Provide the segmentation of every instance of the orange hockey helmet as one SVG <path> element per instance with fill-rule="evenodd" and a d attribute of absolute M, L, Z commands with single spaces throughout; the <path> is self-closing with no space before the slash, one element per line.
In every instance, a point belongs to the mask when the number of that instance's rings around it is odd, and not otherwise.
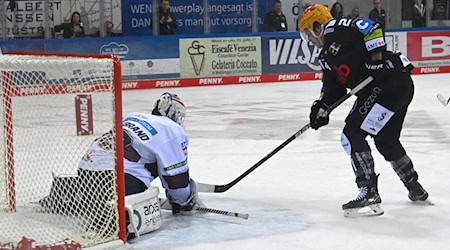
<path fill-rule="evenodd" d="M 329 21 L 333 19 L 333 18 L 330 12 L 327 7 L 319 4 L 314 4 L 307 8 L 303 13 L 300 20 L 299 25 L 299 31 L 303 31 L 307 29 L 313 29 L 313 26 L 316 22 L 322 25 L 326 25 Z"/>

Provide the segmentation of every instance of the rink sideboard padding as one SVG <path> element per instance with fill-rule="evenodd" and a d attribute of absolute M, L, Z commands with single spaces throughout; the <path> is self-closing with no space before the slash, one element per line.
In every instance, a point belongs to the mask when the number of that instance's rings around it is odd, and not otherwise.
<path fill-rule="evenodd" d="M 84 38 L 41 40 L 15 40 L 1 41 L 0 46 L 2 53 L 14 51 L 31 52 L 46 52 L 92 54 L 115 54 L 121 59 L 123 90 L 174 87 L 203 86 L 234 84 L 244 84 L 312 80 L 319 80 L 322 76 L 318 62 L 320 50 L 301 39 L 296 32 L 277 33 L 230 34 L 154 36 L 133 36 L 106 38 Z M 415 67 L 412 74 L 450 73 L 450 29 L 421 29 L 416 31 L 411 30 L 386 32 L 386 41 L 389 50 L 400 51 L 408 57 Z M 76 64 L 73 70 L 76 74 Z"/>

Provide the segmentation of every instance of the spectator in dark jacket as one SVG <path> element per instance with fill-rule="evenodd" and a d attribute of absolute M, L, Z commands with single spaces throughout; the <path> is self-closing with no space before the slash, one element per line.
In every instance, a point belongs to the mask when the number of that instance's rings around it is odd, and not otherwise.
<path fill-rule="evenodd" d="M 177 26 L 176 20 L 173 14 L 170 10 L 169 0 L 161 0 L 161 3 L 159 7 L 159 34 L 162 35 L 171 35 L 175 34 L 175 33 L 174 29 L 178 27 Z"/>
<path fill-rule="evenodd" d="M 270 12 L 266 14 L 264 21 L 264 27 L 263 31 L 266 32 L 274 32 L 287 31 L 288 29 L 286 16 L 282 13 L 282 5 L 280 0 L 275 0 L 274 4 L 273 5 L 273 11 Z"/>
<path fill-rule="evenodd" d="M 54 31 L 57 32 L 63 31 L 63 37 L 66 38 L 81 37 L 85 37 L 85 32 L 82 21 L 81 22 L 81 17 L 80 12 L 76 11 L 72 13 L 72 14 L 70 23 L 65 23 L 58 25 L 54 26 Z"/>
<path fill-rule="evenodd" d="M 412 27 L 426 27 L 426 21 L 425 10 L 425 6 L 422 4 L 422 0 L 415 0 L 415 2 L 412 15 Z"/>
<path fill-rule="evenodd" d="M 381 4 L 381 0 L 373 0 L 373 3 L 374 9 L 369 12 L 369 18 L 379 23 L 384 32 L 385 29 L 386 21 L 386 13 L 384 9 L 382 9 Z"/>

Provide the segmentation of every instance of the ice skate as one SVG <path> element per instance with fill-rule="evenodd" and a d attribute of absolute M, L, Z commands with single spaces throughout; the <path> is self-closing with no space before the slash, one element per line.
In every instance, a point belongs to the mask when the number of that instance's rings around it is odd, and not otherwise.
<path fill-rule="evenodd" d="M 435 205 L 428 199 L 429 195 L 428 192 L 425 190 L 419 182 L 416 181 L 411 184 L 407 185 L 407 188 L 409 192 L 408 195 L 409 199 L 415 203 L 420 204 L 431 205 Z"/>
<path fill-rule="evenodd" d="M 342 206 L 344 213 L 344 217 L 357 217 L 378 216 L 384 214 L 384 210 L 380 207 L 381 199 L 378 193 L 376 186 L 370 186 L 368 187 L 364 187 L 360 188 L 360 192 L 356 199 L 350 201 Z"/>

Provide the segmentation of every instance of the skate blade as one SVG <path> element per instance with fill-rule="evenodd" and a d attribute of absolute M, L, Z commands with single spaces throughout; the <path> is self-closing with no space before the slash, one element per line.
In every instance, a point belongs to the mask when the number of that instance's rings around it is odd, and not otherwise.
<path fill-rule="evenodd" d="M 381 208 L 380 204 L 374 204 L 364 207 L 360 208 L 346 209 L 344 211 L 344 217 L 352 218 L 363 217 L 368 217 L 379 216 L 384 214 L 384 210 Z"/>
<path fill-rule="evenodd" d="M 419 201 L 413 201 L 413 204 L 418 205 L 434 206 L 436 204 L 434 203 L 429 199 L 427 199 L 423 201 L 417 200 Z"/>

